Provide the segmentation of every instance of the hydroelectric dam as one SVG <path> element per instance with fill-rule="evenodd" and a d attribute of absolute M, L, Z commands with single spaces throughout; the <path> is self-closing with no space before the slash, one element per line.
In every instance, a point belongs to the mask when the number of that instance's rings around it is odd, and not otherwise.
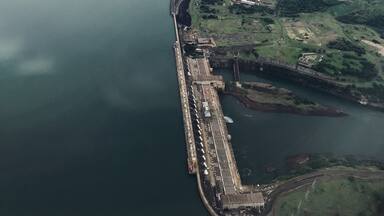
<path fill-rule="evenodd" d="M 182 38 L 179 29 L 177 18 L 178 12 L 183 0 L 171 0 L 171 14 L 174 23 L 176 38 L 174 45 L 174 49 L 176 61 L 176 68 L 179 85 L 179 91 L 184 125 L 187 154 L 188 173 L 196 175 L 198 190 L 202 200 L 205 206 L 211 215 L 217 216 L 226 215 L 257 215 L 261 213 L 265 203 L 264 197 L 262 193 L 253 187 L 242 185 L 230 139 L 220 102 L 218 92 L 225 89 L 225 82 L 221 76 L 214 75 L 207 56 L 192 58 L 184 55 Z"/>

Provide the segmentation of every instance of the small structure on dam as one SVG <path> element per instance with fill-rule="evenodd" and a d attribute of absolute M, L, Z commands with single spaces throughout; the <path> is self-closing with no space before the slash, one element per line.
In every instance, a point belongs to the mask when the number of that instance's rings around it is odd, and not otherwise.
<path fill-rule="evenodd" d="M 264 199 L 261 193 L 250 193 L 246 194 L 231 194 L 222 196 L 222 200 L 223 208 L 226 209 L 230 210 L 235 209 L 252 207 L 256 208 L 260 208 L 264 206 Z"/>

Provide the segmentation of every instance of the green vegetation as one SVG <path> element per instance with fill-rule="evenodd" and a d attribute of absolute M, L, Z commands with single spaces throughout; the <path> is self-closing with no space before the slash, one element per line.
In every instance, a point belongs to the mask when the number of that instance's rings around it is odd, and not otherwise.
<path fill-rule="evenodd" d="M 384 31 L 384 11 L 383 2 L 379 0 L 372 0 L 370 1 L 366 1 L 370 4 L 368 5 L 364 5 L 349 11 L 337 17 L 338 20 L 344 23 L 353 24 L 366 25 L 374 28 L 383 35 Z"/>
<path fill-rule="evenodd" d="M 306 163 L 299 164 L 293 160 L 297 157 L 299 157 L 302 155 L 293 156 L 287 159 L 287 163 L 285 168 L 280 171 L 278 179 L 282 180 L 301 175 L 320 170 L 321 169 L 331 167 L 343 167 L 350 168 L 367 167 L 371 167 L 375 169 L 379 169 L 384 170 L 384 164 L 377 162 L 373 160 L 368 160 L 360 159 L 356 157 L 348 155 L 344 156 L 329 154 L 311 154 L 306 156 L 310 158 Z"/>
<path fill-rule="evenodd" d="M 337 40 L 329 42 L 327 45 L 327 47 L 331 49 L 335 49 L 343 51 L 348 51 L 355 52 L 360 56 L 366 53 L 365 49 L 362 47 L 356 44 L 355 44 L 348 40 L 344 38 L 338 38 Z"/>
<path fill-rule="evenodd" d="M 312 12 L 323 11 L 329 8 L 329 7 L 341 4 L 341 2 L 337 0 L 281 0 L 278 5 L 277 10 L 281 16 L 298 16 L 300 12 L 301 13 L 308 13 Z"/>
<path fill-rule="evenodd" d="M 374 64 L 369 61 L 365 58 L 350 52 L 330 52 L 325 55 L 322 62 L 321 62 L 314 67 L 315 70 L 321 71 L 327 74 L 339 76 L 339 75 L 352 76 L 357 77 L 363 79 L 372 79 L 378 75 L 378 71 Z"/>
<path fill-rule="evenodd" d="M 373 88 L 381 88 L 384 84 L 384 2 L 380 0 L 290 0 L 269 0 L 269 4 L 257 6 L 246 6 L 239 4 L 235 4 L 230 0 L 191 0 L 189 11 L 192 18 L 192 26 L 202 37 L 213 37 L 219 49 L 224 47 L 227 52 L 226 56 L 231 56 L 239 51 L 241 59 L 254 60 L 261 56 L 294 65 L 300 63 L 299 58 L 304 53 L 316 53 L 319 57 L 311 68 L 332 77 L 338 82 L 348 86 L 359 94 L 377 92 L 372 96 L 366 96 L 376 102 L 384 102 L 384 94 L 377 94 L 383 90 Z"/>
<path fill-rule="evenodd" d="M 353 86 L 353 88 L 357 89 L 364 94 L 369 95 L 373 98 L 372 99 L 373 101 L 375 98 L 379 98 L 383 97 L 384 93 L 384 84 L 376 82 L 374 82 L 371 88 L 361 87 L 359 87 Z M 371 98 L 369 98 L 367 99 L 371 99 Z"/>
<path fill-rule="evenodd" d="M 262 171 L 260 171 L 258 175 L 260 183 L 269 183 L 275 181 L 282 181 L 286 180 L 302 175 L 310 173 L 321 170 L 326 168 L 335 167 L 341 168 L 348 169 L 368 168 L 376 170 L 384 170 L 384 163 L 373 160 L 371 160 L 349 155 L 344 156 L 340 155 L 318 153 L 320 154 L 305 154 L 293 155 L 286 158 L 285 164 L 281 165 L 277 164 L 270 164 Z"/>
<path fill-rule="evenodd" d="M 369 216 L 384 215 L 384 184 L 380 181 L 367 181 L 355 179 L 351 177 L 344 179 L 336 179 L 325 181 L 321 181 L 314 183 L 314 184 L 289 193 L 278 198 L 274 208 L 275 212 L 275 215 L 281 216 L 288 215 L 294 215 L 299 216 L 304 215 L 319 216 L 328 215 Z"/>

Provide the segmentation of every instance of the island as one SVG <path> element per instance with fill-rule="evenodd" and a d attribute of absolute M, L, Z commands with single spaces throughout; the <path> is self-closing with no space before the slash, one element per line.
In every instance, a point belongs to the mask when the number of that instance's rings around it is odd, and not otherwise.
<path fill-rule="evenodd" d="M 271 112 L 282 112 L 302 115 L 317 116 L 340 117 L 347 115 L 347 114 L 340 110 L 330 107 L 324 106 L 296 95 L 291 91 L 287 89 L 274 87 L 273 85 L 267 83 L 255 82 L 244 82 L 240 83 L 232 83 L 226 86 L 225 94 L 232 95 L 247 107 L 258 111 Z"/>

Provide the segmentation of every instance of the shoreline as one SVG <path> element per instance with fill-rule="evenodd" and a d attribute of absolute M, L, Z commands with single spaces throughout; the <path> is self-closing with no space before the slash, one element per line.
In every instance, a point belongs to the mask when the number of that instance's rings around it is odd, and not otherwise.
<path fill-rule="evenodd" d="M 353 94 L 352 89 L 348 86 L 337 82 L 329 77 L 314 71 L 300 71 L 300 69 L 295 69 L 296 66 L 279 64 L 278 62 L 271 61 L 262 59 L 264 60 L 247 61 L 239 60 L 239 65 L 242 70 L 255 75 L 262 75 L 272 77 L 277 77 L 318 91 L 323 92 L 368 108 L 380 111 L 384 111 L 384 103 L 377 103 L 369 102 L 363 103 L 361 95 Z M 233 58 L 214 55 L 210 57 L 210 61 L 215 69 L 232 69 Z"/>

